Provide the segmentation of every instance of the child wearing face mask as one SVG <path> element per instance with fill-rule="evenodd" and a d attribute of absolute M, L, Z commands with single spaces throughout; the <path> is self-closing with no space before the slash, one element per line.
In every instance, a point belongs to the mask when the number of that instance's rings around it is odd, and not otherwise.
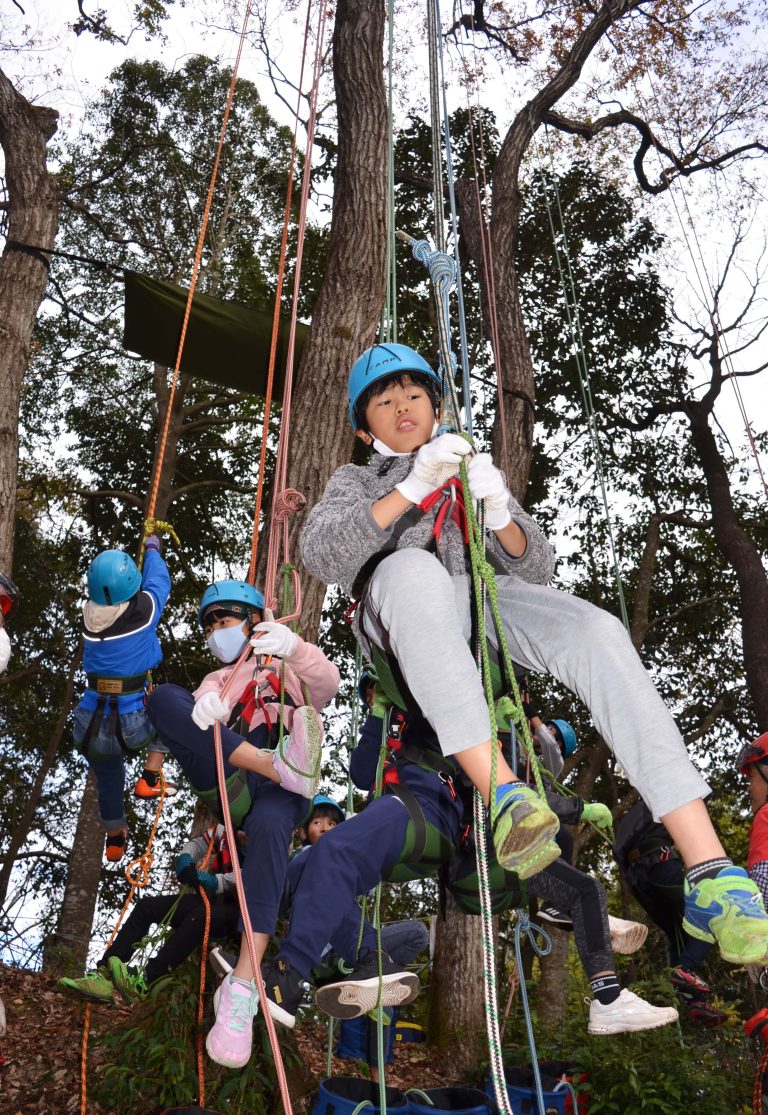
<path fill-rule="evenodd" d="M 264 617 L 265 603 L 261 591 L 246 582 L 229 580 L 212 583 L 202 596 L 198 617 L 208 648 L 223 666 L 207 675 L 193 694 L 173 684 L 156 687 L 148 702 L 148 713 L 160 739 L 178 761 L 196 792 L 212 812 L 222 816 L 215 762 L 213 724 L 220 722 L 227 797 L 233 824 L 245 832 L 247 845 L 242 874 L 255 951 L 260 962 L 276 922 L 284 889 L 292 831 L 307 817 L 319 781 L 323 728 L 319 713 L 338 691 L 339 672 L 318 647 L 304 641 L 289 628 Z M 238 963 L 222 983 L 217 997 L 216 1022 L 205 1043 L 211 1059 L 230 1068 L 242 1067 L 250 1059 L 251 1023 L 258 999 L 252 974 L 247 936 L 243 932 Z M 238 662 L 250 642 L 251 652 Z"/>

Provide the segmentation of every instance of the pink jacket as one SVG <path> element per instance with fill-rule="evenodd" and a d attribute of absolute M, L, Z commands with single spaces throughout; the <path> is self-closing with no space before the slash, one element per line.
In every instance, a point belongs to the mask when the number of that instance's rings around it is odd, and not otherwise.
<path fill-rule="evenodd" d="M 235 679 L 225 698 L 230 714 L 239 701 L 250 682 L 257 680 L 257 692 L 264 682 L 264 688 L 261 694 L 268 707 L 270 724 L 275 724 L 279 716 L 280 703 L 267 679 L 270 674 L 281 676 L 281 663 L 285 664 L 284 677 L 285 690 L 298 707 L 307 704 L 300 681 L 306 684 L 311 704 L 320 712 L 338 691 L 340 680 L 339 671 L 317 646 L 298 637 L 297 647 L 293 654 L 283 660 L 273 657 L 269 667 L 256 667 L 254 657 L 247 660 L 237 669 Z M 207 674 L 193 695 L 196 700 L 205 693 L 213 691 L 220 693 L 235 671 L 230 665 Z M 259 703 L 249 725 L 251 730 L 265 722 L 264 705 Z M 286 702 L 284 718 L 285 730 L 290 733 L 294 709 Z"/>

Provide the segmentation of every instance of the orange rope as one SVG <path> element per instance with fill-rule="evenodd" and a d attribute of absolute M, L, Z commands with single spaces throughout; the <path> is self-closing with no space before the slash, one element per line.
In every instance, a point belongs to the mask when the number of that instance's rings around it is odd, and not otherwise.
<path fill-rule="evenodd" d="M 291 209 L 299 117 L 310 24 L 311 0 L 307 7 L 301 68 L 298 86 L 298 96 L 286 193 L 286 200 L 276 287 L 265 399 L 264 418 L 260 451 L 259 468 L 251 547 L 251 558 L 247 578 L 249 583 L 254 584 L 258 552 L 259 530 L 266 470 L 266 460 L 279 328 Z"/>
<path fill-rule="evenodd" d="M 107 949 L 111 947 L 136 890 L 147 885 L 153 860 L 151 848 L 155 838 L 166 794 L 166 784 L 164 776 L 160 773 L 161 791 L 154 820 L 146 848 L 142 855 L 131 861 L 125 869 L 125 874 L 130 885 L 130 889 L 107 944 Z M 91 1011 L 91 1003 L 86 1005 L 81 1053 L 81 1115 L 86 1115 L 87 1091 L 87 1058 Z"/>
<path fill-rule="evenodd" d="M 251 12 L 252 0 L 248 0 L 245 13 L 235 62 L 230 83 L 213 167 L 200 228 L 177 354 L 168 399 L 163 427 L 159 442 L 148 508 L 146 517 L 153 517 L 159 488 L 162 464 L 165 452 L 170 424 L 172 405 L 179 377 L 180 367 L 192 305 L 195 290 L 199 273 L 216 180 L 230 113 L 234 98 L 234 92 L 248 24 Z"/>
<path fill-rule="evenodd" d="M 309 117 L 307 123 L 307 136 L 297 237 L 297 250 L 293 289 L 293 298 L 286 363 L 283 410 L 278 443 L 270 540 L 264 591 L 268 605 L 276 604 L 275 587 L 279 557 L 279 542 L 282 541 L 283 561 L 289 563 L 287 513 L 305 505 L 304 496 L 287 487 L 287 469 L 294 363 L 296 329 L 298 317 L 298 300 L 312 165 L 312 159 L 319 87 L 322 70 L 325 24 L 327 12 L 325 6 L 320 4 L 315 46 Z M 281 520 L 283 527 L 282 533 L 276 527 Z M 297 618 L 300 609 L 297 604 L 297 613 L 291 618 Z M 293 584 L 299 584 L 297 575 Z"/>

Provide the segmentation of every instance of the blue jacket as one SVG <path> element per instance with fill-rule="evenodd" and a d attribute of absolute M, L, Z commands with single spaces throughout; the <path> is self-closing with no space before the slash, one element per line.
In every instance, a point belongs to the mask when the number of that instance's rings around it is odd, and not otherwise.
<path fill-rule="evenodd" d="M 165 561 L 156 549 L 149 549 L 145 552 L 141 589 L 129 602 L 128 607 L 110 627 L 95 633 L 83 626 L 84 651 L 83 664 L 86 673 L 107 677 L 127 677 L 143 674 L 157 666 L 163 658 L 162 650 L 157 634 L 157 628 L 171 589 L 171 581 Z M 118 709 L 121 714 L 140 708 L 143 704 L 143 692 L 118 697 Z M 97 708 L 98 694 L 94 689 L 87 689 L 80 702 L 80 708 L 91 711 Z"/>

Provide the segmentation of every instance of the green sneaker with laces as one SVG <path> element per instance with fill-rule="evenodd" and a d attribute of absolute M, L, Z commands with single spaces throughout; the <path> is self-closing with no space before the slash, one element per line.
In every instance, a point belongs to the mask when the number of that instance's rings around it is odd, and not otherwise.
<path fill-rule="evenodd" d="M 492 833 L 494 847 L 499 864 L 508 871 L 515 872 L 521 879 L 525 879 L 541 871 L 560 856 L 560 850 L 554 840 L 559 827 L 559 819 L 534 789 L 518 781 L 497 788 L 498 810 Z"/>
<path fill-rule="evenodd" d="M 688 934 L 699 940 L 710 942 L 716 941 L 723 957 L 727 962 L 740 965 L 765 963 L 768 958 L 768 918 L 759 889 L 743 868 L 729 866 L 722 869 L 715 878 L 703 878 L 693 888 L 686 879 L 685 890 L 683 928 Z"/>
<path fill-rule="evenodd" d="M 108 958 L 107 964 L 108 974 L 113 986 L 126 1003 L 132 1004 L 144 999 L 149 995 L 149 989 L 145 982 L 142 970 L 131 969 L 119 958 L 113 956 Z"/>
<path fill-rule="evenodd" d="M 58 980 L 56 986 L 59 991 L 72 997 L 93 1003 L 100 1003 L 113 1004 L 114 987 L 108 976 L 107 970 L 102 966 L 78 979 L 62 978 Z"/>

